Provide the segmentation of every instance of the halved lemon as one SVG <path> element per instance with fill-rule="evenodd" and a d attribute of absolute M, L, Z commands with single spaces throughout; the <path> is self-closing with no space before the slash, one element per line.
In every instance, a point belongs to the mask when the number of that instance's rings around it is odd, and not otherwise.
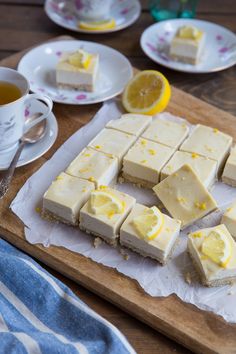
<path fill-rule="evenodd" d="M 144 211 L 144 213 L 138 216 L 133 219 L 133 224 L 136 229 L 140 235 L 142 237 L 145 239 L 152 240 L 157 237 L 160 232 L 162 228 L 164 223 L 164 219 L 163 215 L 160 210 L 156 207 L 154 206 Z"/>
<path fill-rule="evenodd" d="M 224 233 L 219 230 L 215 231 L 213 231 L 209 233 L 209 234 L 204 240 L 201 247 L 202 253 L 208 257 L 214 262 L 223 267 L 227 267 L 226 266 L 230 259 L 232 254 L 232 249 L 231 244 L 227 237 Z"/>
<path fill-rule="evenodd" d="M 94 31 L 104 30 L 114 28 L 116 25 L 116 23 L 114 19 L 112 17 L 112 19 L 97 21 L 88 22 L 86 21 L 79 21 L 78 26 L 82 29 Z"/>
<path fill-rule="evenodd" d="M 139 73 L 132 78 L 128 83 L 123 93 L 122 97 L 122 101 L 123 105 L 128 112 L 132 113 L 136 113 L 149 115 L 153 115 L 157 113 L 162 112 L 166 107 L 170 99 L 171 95 L 171 88 L 169 83 L 165 76 L 159 72 L 154 70 L 146 70 Z"/>
<path fill-rule="evenodd" d="M 96 190 L 91 192 L 90 203 L 90 207 L 92 212 L 96 215 L 107 215 L 107 216 L 115 214 L 120 214 L 122 213 L 124 209 L 124 205 L 121 200 L 114 195 L 108 191 L 104 190 Z"/>

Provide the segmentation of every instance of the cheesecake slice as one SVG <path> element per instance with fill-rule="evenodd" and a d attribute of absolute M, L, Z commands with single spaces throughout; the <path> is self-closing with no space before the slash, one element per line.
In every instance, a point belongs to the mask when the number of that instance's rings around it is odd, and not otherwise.
<path fill-rule="evenodd" d="M 171 42 L 169 52 L 171 59 L 185 63 L 195 65 L 199 63 L 204 49 L 205 43 L 205 33 L 201 30 L 193 26 L 187 25 L 189 26 L 181 26 L 176 32 Z"/>
<path fill-rule="evenodd" d="M 132 145 L 133 145 L 137 138 L 133 135 L 115 130 L 106 128 L 105 128 L 89 143 L 88 147 L 92 148 L 93 149 L 110 155 L 118 158 L 119 164 L 120 168 L 122 164 L 122 160 L 124 156 Z"/>
<path fill-rule="evenodd" d="M 164 120 L 158 118 L 154 120 L 142 135 L 143 138 L 165 145 L 172 148 L 177 149 L 188 135 L 189 131 L 189 127 L 183 123 L 177 123 L 170 120 Z M 168 113 L 169 118 L 177 118 L 169 113 Z M 162 117 L 161 113 L 158 117 Z M 165 112 L 165 117 L 167 114 Z"/>
<path fill-rule="evenodd" d="M 217 161 L 217 171 L 218 177 L 222 173 L 222 169 L 229 154 L 233 139 L 230 135 L 220 132 L 218 129 L 198 124 L 195 128 L 193 132 L 184 142 L 179 149 L 182 151 L 200 154 L 198 155 L 204 156 Z"/>
<path fill-rule="evenodd" d="M 236 201 L 229 206 L 231 207 L 228 207 L 222 217 L 221 222 L 221 223 L 225 225 L 232 236 L 236 239 Z"/>
<path fill-rule="evenodd" d="M 218 286 L 222 286 L 226 284 L 230 284 L 236 280 L 236 243 L 225 226 L 222 224 L 216 226 L 195 231 L 189 234 L 188 239 L 188 251 L 195 267 L 200 277 L 202 284 L 209 287 Z"/>
<path fill-rule="evenodd" d="M 145 129 L 149 126 L 152 121 L 152 117 L 146 116 L 148 115 L 135 114 L 131 114 L 127 113 L 122 115 L 121 118 L 109 121 L 106 126 L 106 128 L 110 128 L 115 129 L 119 131 L 137 136 L 137 137 L 141 135 Z"/>
<path fill-rule="evenodd" d="M 198 155 L 197 153 L 190 153 L 182 151 L 176 151 L 172 157 L 169 161 L 164 167 L 161 172 L 161 181 L 173 173 L 185 164 L 190 165 L 206 188 L 210 188 L 213 184 L 216 179 L 217 162 L 206 157 Z"/>
<path fill-rule="evenodd" d="M 85 91 L 91 92 L 95 90 L 96 83 L 98 74 L 99 62 L 99 58 L 98 54 L 88 53 L 81 49 L 80 49 L 75 52 L 63 52 L 58 63 L 56 67 L 56 80 L 58 87 L 76 89 L 76 90 Z"/>
<path fill-rule="evenodd" d="M 113 184 L 116 182 L 119 170 L 118 165 L 118 160 L 116 157 L 94 150 L 90 148 L 85 148 L 71 163 L 66 170 L 67 174 L 85 179 L 91 182 L 95 183 L 96 188 L 102 185 L 106 185 Z"/>
<path fill-rule="evenodd" d="M 170 259 L 177 241 L 179 234 L 181 221 L 173 219 L 166 215 L 161 213 L 159 209 L 155 207 L 149 208 L 141 204 L 137 203 L 121 227 L 120 234 L 120 244 L 140 254 L 145 257 L 149 257 L 155 259 L 163 265 Z M 156 215 L 156 222 L 153 223 L 153 219 L 155 220 Z"/>
<path fill-rule="evenodd" d="M 143 138 L 139 138 L 137 142 L 133 146 L 124 157 L 123 162 L 122 176 L 125 180 L 139 185 L 147 188 L 151 188 L 159 182 L 160 178 L 160 172 L 163 167 L 174 153 L 174 149 Z"/>
<path fill-rule="evenodd" d="M 181 229 L 186 227 L 216 209 L 217 205 L 215 201 L 200 180 L 192 168 L 188 164 L 184 165 L 178 170 L 166 178 L 153 188 L 154 192 L 174 219 L 182 220 Z"/>
<path fill-rule="evenodd" d="M 234 187 L 236 187 L 236 146 L 234 146 L 231 150 L 230 155 L 227 160 L 223 171 L 222 180 L 225 183 Z"/>
<path fill-rule="evenodd" d="M 79 226 L 81 230 L 83 230 L 88 233 L 103 239 L 108 243 L 115 246 L 117 242 L 119 235 L 121 225 L 131 210 L 135 203 L 135 198 L 117 190 L 107 187 L 103 186 L 97 190 L 92 192 L 90 197 L 88 201 L 80 211 L 80 222 Z"/>
<path fill-rule="evenodd" d="M 77 225 L 79 217 L 79 212 L 82 207 L 88 199 L 92 190 L 94 190 L 94 184 L 86 180 L 71 176 L 63 172 L 52 182 L 49 188 L 44 194 L 43 198 L 42 217 L 49 219 L 53 219 L 72 225 Z"/>

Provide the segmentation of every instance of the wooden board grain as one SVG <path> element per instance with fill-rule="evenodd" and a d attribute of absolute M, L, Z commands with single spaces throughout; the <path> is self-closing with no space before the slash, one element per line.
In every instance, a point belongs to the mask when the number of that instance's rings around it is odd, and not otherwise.
<path fill-rule="evenodd" d="M 0 201 L 0 232 L 6 240 L 68 277 L 111 302 L 147 324 L 197 353 L 214 353 L 231 354 L 236 353 L 236 325 L 228 324 L 220 317 L 208 312 L 199 310 L 193 305 L 184 303 L 174 295 L 164 298 L 154 298 L 144 293 L 137 283 L 119 273 L 115 270 L 96 263 L 83 256 L 62 248 L 56 247 L 45 248 L 40 245 L 31 245 L 25 241 L 23 224 L 9 209 L 10 204 L 17 192 L 28 178 L 41 166 L 72 133 L 90 120 L 101 105 L 82 106 L 68 106 L 59 104 L 54 106 L 54 112 L 58 120 L 59 128 L 59 135 L 57 141 L 48 153 L 30 165 L 18 169 L 10 191 L 4 199 Z M 171 101 L 167 109 L 174 114 L 185 117 L 192 123 L 201 123 L 216 127 L 236 137 L 235 117 L 173 87 Z M 19 53 L 0 62 L 0 65 L 15 67 L 23 53 Z"/>

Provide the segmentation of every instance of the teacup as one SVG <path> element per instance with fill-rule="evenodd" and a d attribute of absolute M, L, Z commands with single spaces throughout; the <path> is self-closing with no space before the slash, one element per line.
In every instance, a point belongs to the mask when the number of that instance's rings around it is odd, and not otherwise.
<path fill-rule="evenodd" d="M 96 21 L 109 19 L 112 0 L 74 0 L 75 9 L 79 19 L 89 21 Z"/>
<path fill-rule="evenodd" d="M 53 106 L 52 101 L 50 98 L 43 94 L 29 94 L 29 83 L 25 77 L 15 70 L 4 67 L 0 67 L 0 84 L 5 86 L 7 91 L 9 89 L 10 94 L 15 92 L 15 99 L 9 101 L 5 100 L 8 103 L 0 104 L 0 151 L 4 151 L 15 147 L 24 133 L 44 119 L 48 118 Z M 33 100 L 40 100 L 48 107 L 40 117 L 28 123 L 24 113 L 28 105 L 30 105 Z M 8 100 L 11 95 L 8 95 Z M 12 88 L 13 92 L 10 91 Z M 14 97 L 14 94 L 11 96 Z"/>

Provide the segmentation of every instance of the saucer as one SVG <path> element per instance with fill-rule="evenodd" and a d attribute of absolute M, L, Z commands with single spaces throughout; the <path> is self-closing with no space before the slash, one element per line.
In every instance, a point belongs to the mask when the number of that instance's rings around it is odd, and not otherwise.
<path fill-rule="evenodd" d="M 219 25 L 205 21 L 193 19 L 175 19 L 173 20 L 169 20 L 157 23 L 147 28 L 143 33 L 141 37 L 140 43 L 143 50 L 146 55 L 155 62 L 169 68 L 179 71 L 191 73 L 206 73 L 220 71 L 233 66 L 236 62 L 236 35 L 227 29 Z M 206 35 L 206 42 L 205 49 L 199 64 L 194 65 L 178 62 L 171 59 L 168 54 L 170 43 L 172 38 L 179 27 L 185 25 L 194 26 L 204 31 Z"/>
<path fill-rule="evenodd" d="M 40 140 L 36 143 L 32 144 L 26 144 L 17 163 L 17 167 L 23 166 L 32 162 L 40 157 L 49 150 L 54 143 L 57 137 L 58 131 L 58 127 L 56 119 L 53 113 L 51 112 L 47 121 L 46 132 L 45 136 Z M 0 170 L 3 170 L 7 169 L 15 153 L 18 146 L 17 145 L 14 149 L 8 150 L 4 152 L 0 151 Z M 38 101 L 33 101 L 30 105 L 26 106 L 25 113 L 26 118 L 31 115 L 38 112 L 42 112 L 46 110 L 46 106 L 42 103 Z"/>
<path fill-rule="evenodd" d="M 19 63 L 18 67 L 18 71 L 24 75 L 29 80 L 31 92 L 39 93 L 43 93 L 49 96 L 55 102 L 78 105 L 91 104 L 105 101 L 121 93 L 128 81 L 132 78 L 133 72 L 131 64 L 126 57 L 117 51 L 109 47 L 93 42 L 73 40 L 65 40 L 46 43 L 35 48 L 26 53 Z M 95 53 L 99 54 L 99 77 L 97 81 L 97 85 L 94 92 L 87 92 L 64 88 L 58 88 L 56 84 L 56 65 L 63 51 L 74 51 L 81 48 L 90 53 Z"/>
<path fill-rule="evenodd" d="M 45 5 L 45 11 L 49 18 L 58 25 L 67 29 L 72 30 L 77 32 L 88 33 L 108 33 L 118 31 L 127 27 L 131 25 L 139 18 L 141 11 L 141 6 L 139 0 L 120 0 L 114 2 L 111 8 L 111 18 L 114 18 L 116 25 L 114 28 L 103 30 L 88 30 L 79 28 L 78 23 L 79 20 L 76 14 L 76 9 L 74 4 L 74 0 L 46 0 Z"/>

